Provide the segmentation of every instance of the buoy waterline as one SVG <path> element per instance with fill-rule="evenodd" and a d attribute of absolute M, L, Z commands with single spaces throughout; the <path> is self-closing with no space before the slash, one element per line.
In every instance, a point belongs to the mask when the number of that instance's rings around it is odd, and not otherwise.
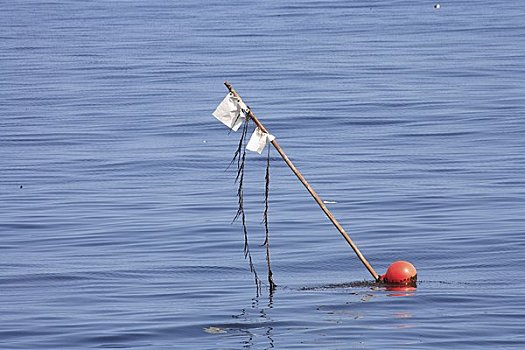
<path fill-rule="evenodd" d="M 410 285 L 415 285 L 417 281 L 417 272 L 414 266 L 410 262 L 404 261 L 396 261 L 389 266 L 385 274 L 380 277 L 381 281 L 388 284 L 409 286 Z"/>

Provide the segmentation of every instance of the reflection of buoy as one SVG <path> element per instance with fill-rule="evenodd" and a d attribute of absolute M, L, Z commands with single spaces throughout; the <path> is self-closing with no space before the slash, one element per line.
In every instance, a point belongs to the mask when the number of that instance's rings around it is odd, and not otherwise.
<path fill-rule="evenodd" d="M 415 285 L 417 280 L 417 272 L 415 268 L 411 263 L 404 261 L 396 261 L 389 266 L 386 273 L 381 276 L 381 280 L 387 284 L 404 285 Z"/>
<path fill-rule="evenodd" d="M 416 287 L 400 285 L 385 285 L 385 290 L 389 292 L 388 296 L 393 297 L 410 297 L 415 296 Z"/>

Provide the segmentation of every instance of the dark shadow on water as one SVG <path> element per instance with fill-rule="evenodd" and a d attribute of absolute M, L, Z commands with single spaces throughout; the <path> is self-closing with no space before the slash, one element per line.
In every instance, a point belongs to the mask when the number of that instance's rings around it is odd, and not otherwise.
<path fill-rule="evenodd" d="M 324 291 L 335 290 L 358 289 L 365 289 L 369 290 L 382 292 L 383 291 L 389 292 L 388 296 L 393 296 L 397 297 L 404 296 L 414 296 L 417 288 L 417 284 L 409 285 L 391 285 L 380 282 L 372 281 L 355 281 L 343 283 L 331 284 L 317 286 L 307 286 L 300 289 L 300 290 L 305 291 Z M 368 301 L 372 298 L 361 298 L 362 301 Z"/>
<path fill-rule="evenodd" d="M 480 287 L 479 284 L 470 282 L 452 281 L 430 281 L 427 280 L 423 281 L 418 281 L 411 285 L 398 285 L 386 284 L 382 282 L 370 281 L 356 281 L 340 283 L 311 286 L 305 286 L 299 289 L 302 291 L 320 291 L 341 290 L 364 289 L 382 292 L 380 291 L 392 292 L 386 295 L 389 296 L 415 296 L 418 287 L 431 285 L 452 286 L 467 286 Z"/>
<path fill-rule="evenodd" d="M 299 289 L 305 291 L 325 290 L 338 289 L 361 288 L 372 288 L 372 289 L 384 287 L 386 286 L 382 283 L 373 281 L 355 281 L 351 282 L 339 283 L 333 284 L 329 284 L 317 286 L 306 286 Z"/>
<path fill-rule="evenodd" d="M 416 285 L 405 286 L 391 285 L 380 282 L 372 281 L 356 281 L 339 283 L 318 285 L 312 286 L 305 286 L 299 289 L 303 291 L 316 291 L 338 289 L 365 288 L 376 289 L 382 289 L 387 290 L 399 288 L 416 288 L 423 285 L 437 285 L 464 286 L 466 285 L 477 286 L 480 284 L 471 282 L 451 281 L 438 281 L 424 280 L 422 281 L 417 281 Z"/>

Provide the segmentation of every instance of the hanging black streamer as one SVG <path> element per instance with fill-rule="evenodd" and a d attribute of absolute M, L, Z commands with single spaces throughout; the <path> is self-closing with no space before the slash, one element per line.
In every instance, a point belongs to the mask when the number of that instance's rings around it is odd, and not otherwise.
<path fill-rule="evenodd" d="M 271 269 L 270 256 L 269 230 L 268 214 L 269 206 L 269 198 L 270 176 L 270 151 L 271 147 L 268 144 L 267 163 L 266 167 L 265 184 L 265 208 L 263 216 L 263 220 L 265 227 L 265 238 L 264 245 L 266 248 L 266 256 L 268 279 L 270 293 L 273 293 L 276 287 L 276 285 L 273 280 L 273 274 Z"/>
<path fill-rule="evenodd" d="M 248 130 L 249 119 L 248 118 L 244 124 L 237 150 L 230 164 L 231 166 L 237 159 L 237 173 L 235 182 L 238 183 L 238 189 L 237 193 L 238 201 L 238 209 L 233 221 L 234 222 L 240 217 L 242 222 L 244 241 L 244 256 L 248 259 L 251 273 L 253 273 L 256 287 L 257 297 L 260 295 L 261 283 L 254 265 L 251 254 L 249 244 L 247 227 L 246 222 L 246 217 L 244 209 L 244 192 L 243 187 L 246 153 L 246 138 Z"/>

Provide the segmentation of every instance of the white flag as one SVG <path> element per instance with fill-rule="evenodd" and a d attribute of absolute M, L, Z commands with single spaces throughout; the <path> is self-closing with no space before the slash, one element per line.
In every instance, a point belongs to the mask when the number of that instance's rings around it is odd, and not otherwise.
<path fill-rule="evenodd" d="M 253 133 L 246 147 L 246 149 L 261 154 L 265 147 L 267 143 L 272 141 L 276 138 L 274 136 L 268 133 L 263 132 L 262 130 L 257 127 Z"/>
<path fill-rule="evenodd" d="M 230 93 L 223 99 L 223 100 L 212 114 L 216 118 L 224 124 L 234 131 L 237 131 L 243 122 L 246 117 L 243 111 L 244 104 L 236 98 Z"/>

